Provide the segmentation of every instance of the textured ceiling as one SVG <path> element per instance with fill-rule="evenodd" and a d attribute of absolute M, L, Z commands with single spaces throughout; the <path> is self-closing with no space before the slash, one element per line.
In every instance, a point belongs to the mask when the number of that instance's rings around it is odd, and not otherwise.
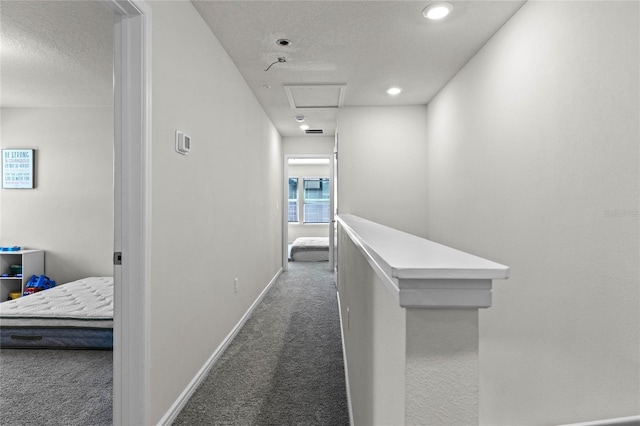
<path fill-rule="evenodd" d="M 484 44 L 525 2 L 520 0 L 480 1 L 451 1 L 455 7 L 452 15 L 441 22 L 431 22 L 422 17 L 422 10 L 433 1 L 328 1 L 241 1 L 191 0 L 235 63 L 280 132 L 285 136 L 296 136 L 304 134 L 293 117 L 304 114 L 311 128 L 323 128 L 326 134 L 334 134 L 337 109 L 292 109 L 284 89 L 285 85 L 346 84 L 343 106 L 407 105 L 426 104 Z M 390 86 L 401 86 L 404 90 L 399 96 L 391 97 L 385 93 Z M 288 47 L 280 47 L 275 41 L 282 38 L 289 39 L 292 44 Z M 281 56 L 287 62 L 277 62 L 268 71 L 264 71 Z"/>
<path fill-rule="evenodd" d="M 113 104 L 113 13 L 98 1 L 5 1 L 0 2 L 0 99 L 2 107 L 96 106 Z"/>
<path fill-rule="evenodd" d="M 304 114 L 311 129 L 322 128 L 328 136 L 335 133 L 337 108 L 292 108 L 284 86 L 291 86 L 290 94 L 305 95 L 299 86 L 346 85 L 341 97 L 344 106 L 404 105 L 426 104 L 484 44 L 523 4 L 524 0 L 470 1 L 451 1 L 455 6 L 453 14 L 442 22 L 429 22 L 422 17 L 422 10 L 430 1 L 416 0 L 394 1 L 301 0 L 293 1 L 194 0 L 193 3 L 224 47 L 282 135 L 295 136 L 304 134 L 293 117 Z M 112 105 L 113 15 L 99 1 L 1 1 L 0 5 L 0 102 L 4 107 Z M 399 96 L 391 97 L 384 91 L 393 84 L 404 89 Z M 292 45 L 284 48 L 275 43 L 280 38 L 291 39 Z M 310 99 L 325 99 L 312 89 Z M 276 62 L 283 56 L 287 62 Z"/>

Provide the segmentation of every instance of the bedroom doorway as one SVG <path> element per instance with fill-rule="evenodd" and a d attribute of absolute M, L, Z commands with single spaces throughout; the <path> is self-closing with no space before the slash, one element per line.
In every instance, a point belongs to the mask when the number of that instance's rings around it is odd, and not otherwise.
<path fill-rule="evenodd" d="M 151 107 L 150 99 L 151 35 L 151 11 L 145 0 L 99 0 L 115 13 L 114 86 L 114 250 L 114 278 L 113 425 L 139 425 L 148 424 L 149 410 L 148 374 L 149 364 L 149 329 L 148 308 L 150 269 L 149 243 L 150 233 L 150 163 Z"/>
<path fill-rule="evenodd" d="M 76 2 L 2 2 L 2 54 L 14 60 L 3 60 L 3 102 L 13 102 L 2 106 L 2 146 L 36 149 L 35 188 L 27 192 L 2 192 L 2 236 L 13 245 L 32 246 L 50 253 L 45 272 L 63 284 L 74 274 L 114 275 L 114 348 L 108 359 L 113 359 L 113 395 L 112 424 L 148 424 L 148 343 L 149 211 L 150 77 L 151 20 L 149 7 L 143 0 L 101 0 Z M 87 255 L 97 246 L 100 250 L 95 259 Z M 23 198 L 7 202 L 9 196 Z M 10 17 L 24 17 L 11 23 Z M 81 265 L 71 271 L 70 264 Z M 8 135 L 11 128 L 17 137 Z M 62 206 L 72 207 L 68 213 Z M 63 411 L 65 404 L 56 404 Z M 15 236 L 4 230 L 11 229 Z M 24 78 L 33 80 L 25 84 Z"/>
<path fill-rule="evenodd" d="M 291 246 L 298 238 L 328 239 L 328 268 L 334 272 L 335 259 L 334 246 L 335 235 L 333 231 L 335 224 L 335 191 L 334 154 L 312 154 L 306 155 L 297 154 L 284 156 L 284 173 L 283 228 L 283 271 L 288 270 L 288 265 L 291 253 Z"/>
<path fill-rule="evenodd" d="M 18 101 L 11 93 L 20 94 L 22 104 L 12 106 L 15 114 L 2 113 L 3 117 L 16 117 L 13 127 L 34 122 L 28 128 L 34 135 L 27 138 L 24 131 L 16 141 L 17 146 L 36 144 L 36 187 L 30 194 L 29 210 L 11 203 L 21 211 L 13 218 L 25 218 L 24 212 L 29 211 L 38 214 L 27 226 L 11 225 L 16 232 L 26 230 L 35 234 L 38 240 L 25 233 L 19 237 L 22 244 L 46 249 L 53 254 L 47 261 L 56 277 L 80 273 L 64 267 L 75 262 L 93 273 L 114 276 L 114 337 L 113 364 L 113 407 L 112 420 L 114 424 L 148 424 L 147 359 L 147 318 L 148 258 L 147 253 L 149 192 L 147 187 L 150 110 L 149 99 L 150 10 L 143 0 L 100 0 L 100 2 L 2 2 L 3 53 L 17 59 L 12 64 L 25 64 L 30 68 L 23 72 L 3 61 L 3 83 L 14 82 L 4 87 L 3 100 Z M 35 225 L 45 225 L 44 217 L 59 219 L 48 226 L 55 238 L 46 237 Z M 100 247 L 99 261 L 86 261 L 86 255 L 94 247 Z M 101 150 L 98 156 L 81 157 L 89 148 L 98 145 Z M 65 204 L 75 208 L 68 214 L 55 217 L 50 212 L 60 212 Z M 89 217 L 109 218 L 92 224 L 78 213 L 86 211 Z M 13 11 L 28 19 L 8 24 Z M 9 75 L 35 80 L 26 84 L 8 79 Z M 46 192 L 42 206 L 34 206 L 35 196 Z M 70 196 L 84 195 L 85 204 L 73 203 Z M 3 122 L 3 143 L 9 143 L 8 126 Z M 21 41 L 10 43 L 9 30 Z M 43 101 L 35 102 L 37 94 L 47 94 Z M 64 169 L 70 169 L 78 175 L 62 175 Z M 74 257 L 68 256 L 69 248 L 78 249 Z M 83 237 L 79 241 L 67 238 L 77 234 Z M 105 200 L 113 197 L 113 208 Z M 59 218 L 72 220 L 70 226 Z M 103 87 L 110 100 L 103 98 Z M 44 66 L 46 73 L 36 73 Z M 78 191 L 83 186 L 89 194 Z M 60 285 L 68 279 L 58 278 Z M 70 100 L 71 95 L 84 95 Z M 113 220 L 113 227 L 104 225 Z M 2 232 L 5 238 L 14 238 Z M 96 157 L 106 161 L 96 162 Z M 58 404 L 63 411 L 65 404 Z"/>

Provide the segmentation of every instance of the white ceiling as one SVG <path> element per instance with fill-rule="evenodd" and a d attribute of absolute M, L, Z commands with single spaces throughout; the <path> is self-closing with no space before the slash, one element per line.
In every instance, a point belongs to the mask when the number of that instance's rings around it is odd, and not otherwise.
<path fill-rule="evenodd" d="M 384 1 L 337 0 L 305 1 L 241 1 L 191 0 L 226 50 L 282 135 L 299 136 L 304 134 L 295 120 L 295 115 L 306 115 L 309 127 L 324 129 L 325 134 L 333 135 L 336 127 L 336 108 L 292 109 L 284 86 L 309 85 L 345 85 L 343 106 L 412 105 L 426 104 L 522 5 L 525 0 L 471 1 L 451 1 L 454 5 L 454 13 L 441 22 L 428 21 L 422 15 L 423 8 L 434 1 L 424 0 Z M 392 86 L 403 87 L 403 92 L 394 98 L 386 94 L 386 89 Z M 291 47 L 281 47 L 275 43 L 280 38 L 290 39 Z M 319 90 L 318 99 L 336 98 L 332 92 L 326 96 Z M 287 61 L 277 63 L 265 70 L 281 56 Z"/>
<path fill-rule="evenodd" d="M 523 4 L 524 0 L 452 1 L 455 7 L 452 15 L 441 22 L 431 22 L 422 17 L 422 11 L 432 0 L 379 1 L 345 0 L 252 1 L 192 0 L 195 6 L 226 50 L 282 135 L 287 136 L 305 135 L 293 117 L 303 115 L 311 129 L 323 129 L 325 135 L 334 135 L 337 108 L 291 108 L 290 100 L 299 105 L 324 105 L 341 101 L 344 106 L 410 105 L 426 104 L 484 44 Z M 14 1 L 2 0 L 0 4 L 0 43 L 1 103 L 2 107 L 112 105 L 113 14 L 98 1 Z M 389 86 L 401 86 L 404 92 L 394 98 L 385 93 Z M 276 41 L 281 38 L 290 39 L 291 47 L 277 46 Z M 280 57 L 287 59 L 265 70 Z"/>
<path fill-rule="evenodd" d="M 99 106 L 113 105 L 113 13 L 98 1 L 4 1 L 0 2 L 0 99 L 2 107 Z"/>

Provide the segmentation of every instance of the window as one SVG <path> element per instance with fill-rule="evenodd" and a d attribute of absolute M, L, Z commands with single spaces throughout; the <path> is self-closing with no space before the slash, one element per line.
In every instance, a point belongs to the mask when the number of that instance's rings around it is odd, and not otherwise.
<path fill-rule="evenodd" d="M 304 210 L 303 215 L 304 223 L 329 223 L 330 219 L 329 203 L 330 199 L 330 187 L 329 178 L 304 178 L 303 182 L 304 194 Z"/>
<path fill-rule="evenodd" d="M 295 223 L 299 222 L 298 215 L 298 177 L 290 177 L 288 181 L 288 222 L 292 222 Z"/>
<path fill-rule="evenodd" d="M 288 177 L 288 223 L 330 223 L 330 178 Z M 303 197 L 303 203 L 298 202 Z M 303 207 L 302 213 L 299 209 Z M 302 179 L 302 185 L 299 184 Z M 299 217 L 302 216 L 302 221 Z"/>

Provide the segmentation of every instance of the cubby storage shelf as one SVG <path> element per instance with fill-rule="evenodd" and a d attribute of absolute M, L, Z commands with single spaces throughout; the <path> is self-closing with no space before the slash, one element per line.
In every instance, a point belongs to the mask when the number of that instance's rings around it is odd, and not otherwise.
<path fill-rule="evenodd" d="M 22 265 L 22 277 L 8 276 L 10 277 L 0 277 L 0 302 L 6 301 L 10 292 L 18 291 L 23 292 L 26 284 L 32 275 L 40 275 L 45 273 L 44 262 L 44 250 L 20 250 L 18 251 L 4 251 L 0 252 L 0 274 L 6 274 L 10 272 L 10 265 Z"/>

